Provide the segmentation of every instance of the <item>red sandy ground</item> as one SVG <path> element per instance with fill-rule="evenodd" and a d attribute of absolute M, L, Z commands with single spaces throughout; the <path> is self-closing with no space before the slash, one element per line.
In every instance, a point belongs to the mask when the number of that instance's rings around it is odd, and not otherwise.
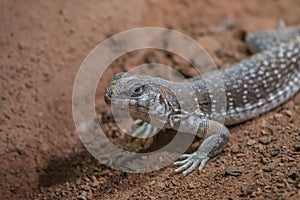
<path fill-rule="evenodd" d="M 179 174 L 172 174 L 174 167 L 170 166 L 155 172 L 143 174 L 129 174 L 108 168 L 96 161 L 83 147 L 74 127 L 71 106 L 72 87 L 76 73 L 82 61 L 97 44 L 112 35 L 131 28 L 149 26 L 166 27 L 185 33 L 199 42 L 206 48 L 219 67 L 226 67 L 249 56 L 249 51 L 242 39 L 247 32 L 276 26 L 278 19 L 282 18 L 289 24 L 300 24 L 300 0 L 278 1 L 210 1 L 189 1 L 185 0 L 163 1 L 145 1 L 134 0 L 126 1 L 33 1 L 1 0 L 0 5 L 0 151 L 1 156 L 0 173 L 0 199 L 188 199 L 247 199 L 251 198 L 264 199 L 300 199 L 300 98 L 299 94 L 280 107 L 262 116 L 248 122 L 229 128 L 232 134 L 230 143 L 223 153 L 209 162 L 201 174 L 194 172 L 184 178 Z M 145 62 L 145 55 L 151 55 L 151 59 L 162 63 L 169 64 L 186 75 L 194 75 L 187 64 L 179 65 L 161 52 L 148 53 L 143 51 L 139 53 L 132 53 L 118 60 L 110 67 L 102 81 L 105 85 L 117 71 L 123 71 Z M 105 119 L 110 111 L 103 101 L 103 85 L 97 94 L 97 110 Z M 101 123 L 109 134 L 113 132 L 118 135 L 118 131 L 112 121 Z M 232 167 L 241 171 L 241 176 L 225 175 L 225 167 Z M 152 143 L 153 146 L 165 140 L 165 134 L 161 133 Z M 200 144 L 197 140 L 188 151 L 192 152 Z"/>

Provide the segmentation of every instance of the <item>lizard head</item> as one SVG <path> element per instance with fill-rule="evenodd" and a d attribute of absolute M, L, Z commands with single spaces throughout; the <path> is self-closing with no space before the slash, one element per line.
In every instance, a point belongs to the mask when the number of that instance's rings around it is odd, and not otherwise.
<path fill-rule="evenodd" d="M 105 99 L 106 103 L 111 104 L 116 108 L 122 108 L 129 109 L 130 115 L 135 118 L 140 119 L 147 122 L 151 121 L 152 117 L 161 121 L 167 118 L 177 107 L 178 103 L 177 99 L 170 89 L 172 82 L 160 78 L 142 75 L 138 75 L 127 73 L 122 72 L 115 75 L 112 79 L 109 85 L 106 89 L 105 94 Z"/>

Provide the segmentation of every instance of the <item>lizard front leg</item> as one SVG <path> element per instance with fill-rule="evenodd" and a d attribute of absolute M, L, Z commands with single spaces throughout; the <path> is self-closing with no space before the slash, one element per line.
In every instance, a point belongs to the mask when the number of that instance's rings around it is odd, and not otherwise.
<path fill-rule="evenodd" d="M 174 165 L 178 165 L 181 166 L 174 171 L 176 172 L 183 172 L 183 176 L 185 176 L 192 171 L 198 166 L 199 172 L 202 170 L 209 159 L 219 154 L 224 148 L 229 141 L 230 133 L 228 129 L 222 124 L 218 122 L 206 119 L 201 119 L 198 130 L 197 135 L 205 138 L 203 142 L 200 146 L 197 151 L 191 154 L 185 154 L 180 157 L 184 160 L 174 162 Z"/>

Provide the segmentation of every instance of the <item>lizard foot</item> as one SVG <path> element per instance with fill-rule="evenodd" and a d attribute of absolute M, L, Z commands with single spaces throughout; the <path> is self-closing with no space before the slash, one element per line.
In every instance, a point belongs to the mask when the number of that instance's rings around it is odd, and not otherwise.
<path fill-rule="evenodd" d="M 198 152 L 194 152 L 193 154 L 183 154 L 181 157 L 181 159 L 185 159 L 183 160 L 174 162 L 173 164 L 180 167 L 175 170 L 176 173 L 181 172 L 182 172 L 183 176 L 185 176 L 191 172 L 200 164 L 199 169 L 198 167 L 199 172 L 201 172 L 207 162 L 210 158 L 205 154 L 202 154 Z"/>
<path fill-rule="evenodd" d="M 132 137 L 147 138 L 152 136 L 156 134 L 159 130 L 158 128 L 154 127 L 147 123 L 142 121 L 143 120 L 138 119 L 134 121 L 134 124 L 137 125 L 141 124 L 137 129 L 133 131 L 131 135 Z"/>

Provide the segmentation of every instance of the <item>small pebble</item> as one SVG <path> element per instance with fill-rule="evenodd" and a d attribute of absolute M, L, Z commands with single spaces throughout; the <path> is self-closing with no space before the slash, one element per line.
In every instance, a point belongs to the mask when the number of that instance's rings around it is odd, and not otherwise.
<path fill-rule="evenodd" d="M 264 166 L 263 169 L 264 172 L 271 172 L 273 170 L 268 166 Z"/>
<path fill-rule="evenodd" d="M 271 138 L 267 136 L 262 136 L 264 137 L 259 138 L 259 142 L 266 145 L 267 143 L 268 145 L 271 141 Z"/>
<path fill-rule="evenodd" d="M 299 176 L 299 175 L 298 171 L 296 167 L 292 167 L 290 170 L 288 175 L 291 179 L 296 180 Z"/>
<path fill-rule="evenodd" d="M 236 153 L 240 152 L 240 148 L 237 144 L 233 144 L 231 149 L 232 153 Z"/>
<path fill-rule="evenodd" d="M 280 149 L 279 148 L 275 148 L 271 150 L 271 156 L 273 156 L 273 157 L 278 155 L 280 153 Z"/>
<path fill-rule="evenodd" d="M 83 193 L 79 196 L 78 197 L 79 200 L 87 200 L 86 195 L 88 194 L 85 192 L 86 191 L 82 192 Z"/>
<path fill-rule="evenodd" d="M 194 189 L 195 187 L 196 186 L 192 183 L 191 182 L 188 186 L 188 189 Z"/>
<path fill-rule="evenodd" d="M 247 145 L 251 146 L 255 144 L 257 142 L 255 140 L 249 139 L 247 143 Z"/>
<path fill-rule="evenodd" d="M 267 164 L 268 163 L 267 159 L 263 156 L 261 156 L 261 163 L 263 164 Z"/>
<path fill-rule="evenodd" d="M 264 129 L 261 130 L 262 135 L 268 135 L 268 131 Z"/>
<path fill-rule="evenodd" d="M 293 111 L 289 110 L 285 110 L 284 112 L 288 117 L 292 117 L 293 115 Z"/>
<path fill-rule="evenodd" d="M 242 174 L 241 170 L 235 167 L 231 167 L 229 166 L 230 167 L 225 167 L 225 170 L 226 174 L 233 176 L 240 176 Z"/>
<path fill-rule="evenodd" d="M 261 144 L 259 144 L 258 147 L 259 151 L 264 151 L 265 149 L 263 145 Z"/>
<path fill-rule="evenodd" d="M 300 152 L 300 143 L 297 143 L 294 145 L 295 151 Z"/>
<path fill-rule="evenodd" d="M 80 185 L 81 184 L 81 180 L 79 179 L 77 179 L 75 183 L 77 184 L 75 185 Z"/>
<path fill-rule="evenodd" d="M 180 186 L 181 185 L 180 182 L 179 182 L 176 180 L 171 180 L 172 184 L 175 186 Z"/>
<path fill-rule="evenodd" d="M 279 113 L 278 113 L 274 115 L 274 120 L 279 121 L 281 121 L 283 117 L 283 115 Z"/>
<path fill-rule="evenodd" d="M 244 152 L 246 144 L 247 144 L 248 140 L 249 139 L 247 139 L 243 140 L 243 142 L 239 145 L 240 147 L 240 152 Z"/>
<path fill-rule="evenodd" d="M 165 186 L 166 185 L 162 182 L 157 182 L 157 186 L 160 188 L 164 188 Z"/>
<path fill-rule="evenodd" d="M 240 188 L 240 192 L 239 196 L 241 197 L 248 196 L 249 195 L 253 192 L 251 188 L 247 187 L 242 187 Z"/>

